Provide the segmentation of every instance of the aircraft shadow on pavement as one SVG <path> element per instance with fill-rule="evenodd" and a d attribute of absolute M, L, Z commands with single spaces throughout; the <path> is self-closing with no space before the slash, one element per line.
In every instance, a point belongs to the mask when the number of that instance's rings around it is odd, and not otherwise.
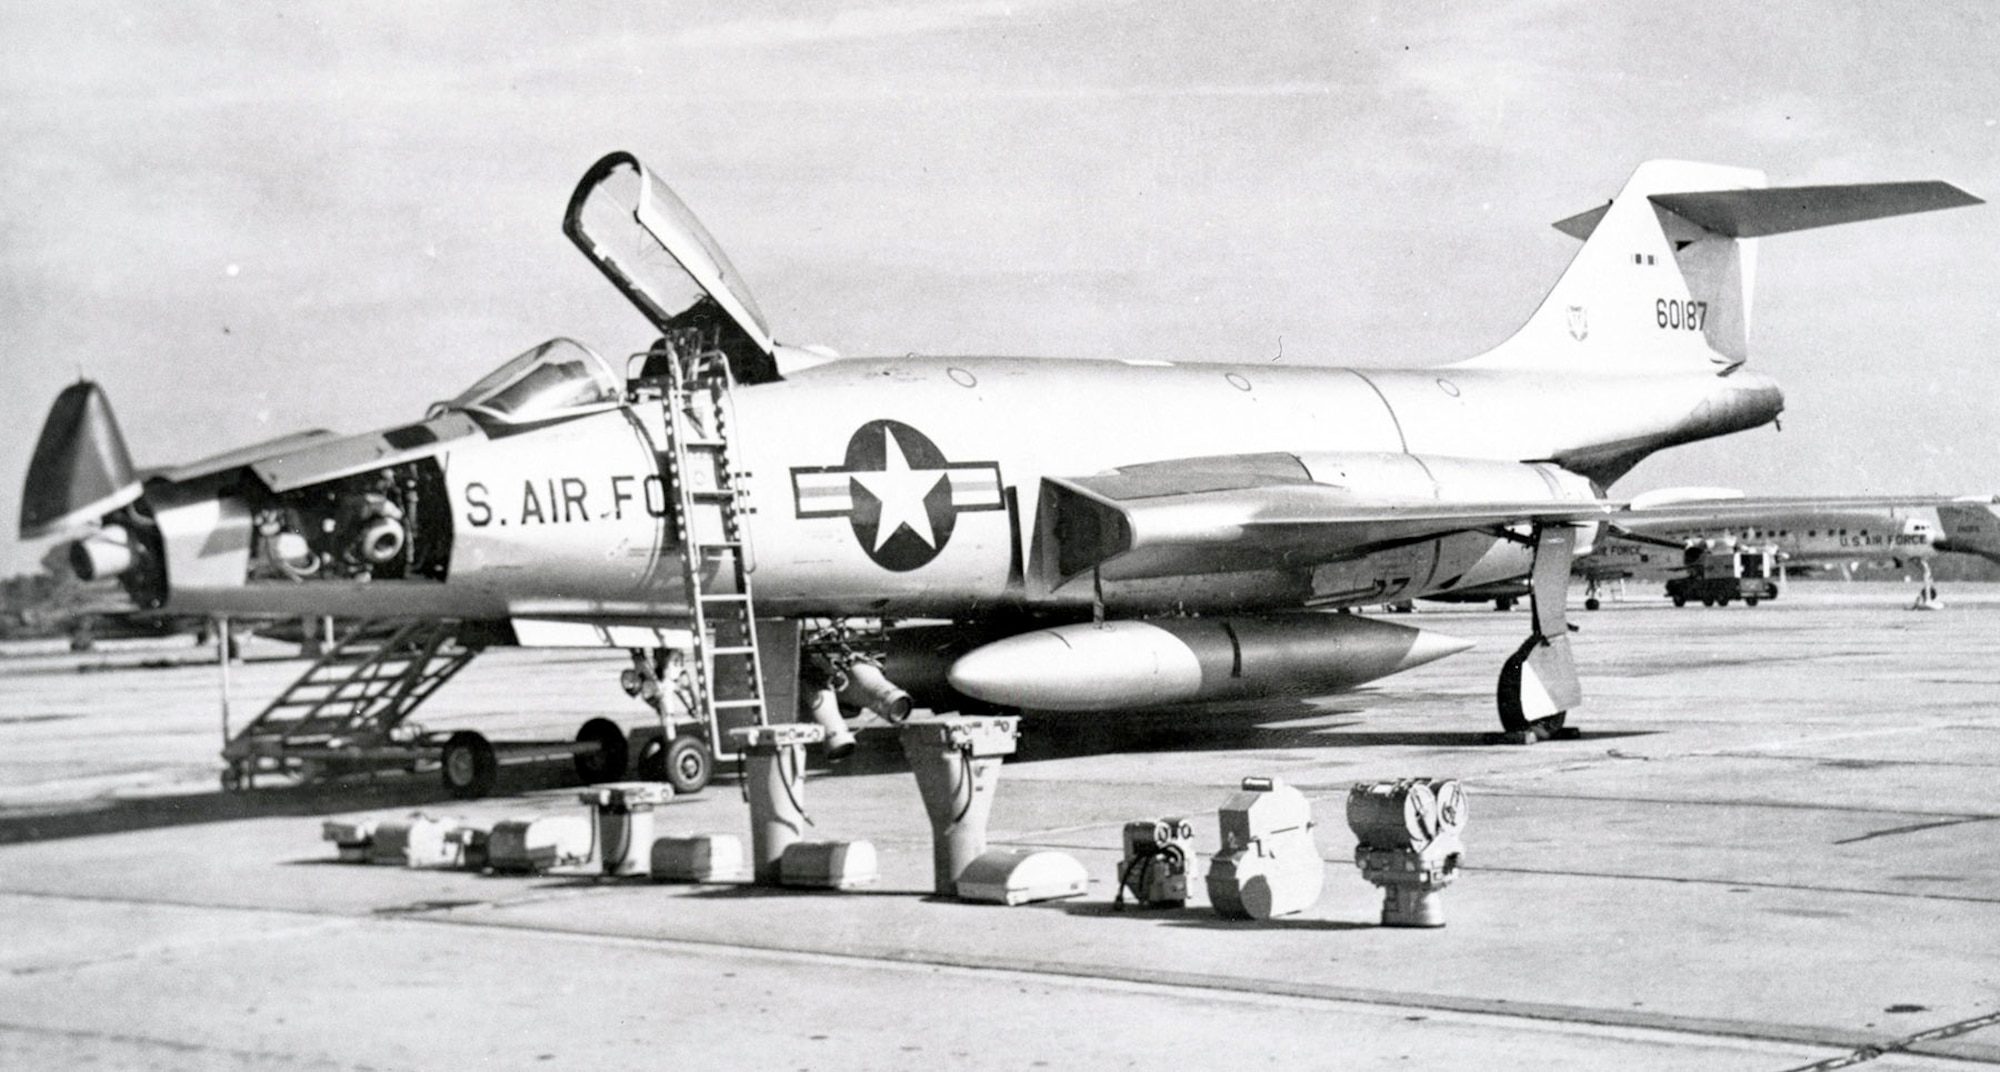
<path fill-rule="evenodd" d="M 384 809 L 426 806 L 441 810 L 463 805 L 446 791 L 435 773 L 404 774 L 397 772 L 370 778 L 359 776 L 307 784 L 276 784 L 239 792 L 215 791 L 202 793 L 72 801 L 0 816 L 0 845 L 14 844 L 258 818 L 326 816 Z M 508 795 L 577 787 L 574 769 L 566 762 L 503 765 L 494 795 Z"/>
<path fill-rule="evenodd" d="M 1275 930 L 1330 931 L 1380 929 L 1376 924 L 1342 920 L 1330 920 L 1290 916 L 1267 920 L 1225 919 L 1206 907 L 1186 906 L 1177 908 L 1128 906 L 1122 909 L 1113 904 L 1090 901 L 1086 902 L 1056 902 L 1051 907 L 1060 907 L 1067 915 L 1108 920 L 1122 920 L 1184 928 L 1214 930 Z"/>
<path fill-rule="evenodd" d="M 1328 708 L 1300 702 L 1264 702 L 1251 707 L 1163 711 L 1108 715 L 1028 715 L 1023 719 L 1018 749 L 1006 763 L 1025 764 L 1105 755 L 1275 749 L 1389 747 L 1432 748 L 1493 748 L 1486 730 L 1366 730 L 1365 706 Z M 304 817 L 423 806 L 450 808 L 458 805 L 433 774 L 393 772 L 306 784 L 276 784 L 251 790 L 72 801 L 0 815 L 0 845 L 270 817 Z M 867 727 L 858 732 L 858 747 L 850 757 L 831 766 L 815 755 L 810 762 L 814 777 L 907 774 L 909 767 L 894 727 Z M 575 772 L 568 762 L 510 764 L 501 768 L 494 796 L 576 788 Z M 1652 730 L 1586 731 L 1580 739 L 1539 746 L 1560 748 L 1658 732 Z M 737 793 L 735 764 L 724 763 L 707 792 Z"/>
<path fill-rule="evenodd" d="M 1319 706 L 1300 701 L 1264 701 L 1255 705 L 1088 715 L 1027 714 L 1020 724 L 1017 751 L 1005 760 L 1011 765 L 1116 754 L 1171 753 L 1277 749 L 1389 747 L 1496 748 L 1487 728 L 1422 730 L 1369 728 L 1368 705 Z M 841 776 L 907 772 L 908 767 L 894 727 L 868 727 L 857 732 L 857 750 L 843 761 L 829 765 L 814 759 L 814 773 Z M 1554 747 L 1652 734 L 1654 730 L 1593 730 L 1586 725 L 1580 739 L 1543 746 Z"/>

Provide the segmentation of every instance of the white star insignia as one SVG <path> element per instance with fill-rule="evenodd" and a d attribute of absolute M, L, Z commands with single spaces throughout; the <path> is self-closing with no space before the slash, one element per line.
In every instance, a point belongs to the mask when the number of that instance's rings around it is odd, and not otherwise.
<path fill-rule="evenodd" d="M 944 470 L 912 470 L 896 438 L 888 427 L 884 427 L 884 469 L 880 471 L 855 471 L 849 475 L 881 503 L 881 512 L 873 550 L 879 551 L 898 530 L 905 527 L 930 547 L 937 548 L 935 533 L 925 506 L 925 499 L 947 475 Z"/>

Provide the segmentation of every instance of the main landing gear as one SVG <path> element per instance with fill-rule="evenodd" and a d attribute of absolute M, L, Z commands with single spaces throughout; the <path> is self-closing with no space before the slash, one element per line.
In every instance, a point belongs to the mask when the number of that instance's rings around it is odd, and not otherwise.
<path fill-rule="evenodd" d="M 1530 744 L 1540 740 L 1576 738 L 1580 731 L 1566 725 L 1567 712 L 1583 699 L 1571 649 L 1566 613 L 1567 589 L 1574 549 L 1575 529 L 1562 523 L 1537 523 L 1533 536 L 1535 552 L 1531 586 L 1531 635 L 1503 664 L 1497 688 L 1497 703 L 1502 732 L 1495 737 L 1499 743 Z"/>

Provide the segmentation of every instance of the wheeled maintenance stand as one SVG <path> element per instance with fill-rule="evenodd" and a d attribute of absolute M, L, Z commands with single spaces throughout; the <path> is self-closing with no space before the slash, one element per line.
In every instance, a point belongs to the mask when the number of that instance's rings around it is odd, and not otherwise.
<path fill-rule="evenodd" d="M 593 809 L 599 857 L 603 874 L 610 876 L 646 875 L 650 867 L 654 825 L 653 808 L 674 798 L 671 785 L 655 782 L 627 782 L 601 785 L 580 794 L 579 800 Z"/>
<path fill-rule="evenodd" d="M 1407 779 L 1398 781 L 1354 784 L 1347 800 L 1347 822 L 1358 838 L 1355 858 L 1365 880 L 1384 889 L 1383 926 L 1435 928 L 1445 926 L 1440 892 L 1456 878 L 1463 852 L 1462 831 L 1468 816 L 1466 794 L 1456 780 Z"/>
<path fill-rule="evenodd" d="M 806 819 L 802 804 L 805 780 L 805 748 L 824 739 L 824 729 L 817 724 L 786 723 L 735 728 L 730 735 L 745 758 L 744 787 L 751 810 L 753 879 L 757 885 L 777 886 L 782 884 L 781 864 L 786 848 L 802 839 Z"/>
<path fill-rule="evenodd" d="M 1003 756 L 1016 752 L 1018 717 L 1009 716 L 950 717 L 904 723 L 900 731 L 901 744 L 915 776 L 933 828 L 934 894 L 943 897 L 957 897 L 959 877 L 986 849 L 986 830 Z"/>

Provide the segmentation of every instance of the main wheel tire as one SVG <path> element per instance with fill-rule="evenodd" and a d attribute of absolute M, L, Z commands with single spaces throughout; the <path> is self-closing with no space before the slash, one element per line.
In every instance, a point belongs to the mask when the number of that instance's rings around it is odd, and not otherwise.
<path fill-rule="evenodd" d="M 1541 638 L 1531 636 L 1504 661 L 1498 683 L 1497 708 L 1503 731 L 1501 738 L 1508 743 L 1526 743 L 1563 736 L 1567 712 L 1560 711 L 1548 716 L 1531 720 L 1526 715 L 1522 700 L 1522 684 L 1523 670 L 1532 654 L 1542 643 Z M 1533 740 L 1521 737 L 1522 733 L 1530 735 Z"/>
<path fill-rule="evenodd" d="M 440 774 L 446 789 L 457 799 L 478 799 L 489 794 L 497 781 L 498 761 L 491 743 L 482 735 L 473 731 L 458 731 L 448 738 L 440 754 Z"/>
<path fill-rule="evenodd" d="M 1504 732 L 1513 735 L 1530 729 L 1530 722 L 1525 716 L 1520 693 L 1523 667 L 1539 641 L 1532 636 L 1505 660 L 1499 678 L 1497 696 L 1498 715 Z"/>
<path fill-rule="evenodd" d="M 705 788 L 712 778 L 714 766 L 713 754 L 704 740 L 691 734 L 677 737 L 666 744 L 664 756 L 665 779 L 679 795 L 693 794 Z"/>
<path fill-rule="evenodd" d="M 1681 595 L 1675 595 L 1671 597 L 1673 606 L 1678 608 L 1685 607 L 1687 600 L 1685 596 Z"/>
<path fill-rule="evenodd" d="M 582 784 L 589 785 L 619 780 L 626 774 L 629 758 L 629 744 L 626 736 L 616 723 L 604 718 L 593 718 L 585 723 L 576 734 L 576 741 L 580 744 L 591 743 L 598 747 L 593 751 L 580 751 L 573 758 L 578 779 Z"/>
<path fill-rule="evenodd" d="M 1760 601 L 1760 597 L 1754 596 L 1747 596 L 1744 600 L 1746 607 L 1756 607 Z"/>
<path fill-rule="evenodd" d="M 1594 597 L 1587 597 L 1584 603 L 1584 608 L 1588 611 L 1596 611 L 1600 609 L 1601 602 L 1598 598 Z"/>

